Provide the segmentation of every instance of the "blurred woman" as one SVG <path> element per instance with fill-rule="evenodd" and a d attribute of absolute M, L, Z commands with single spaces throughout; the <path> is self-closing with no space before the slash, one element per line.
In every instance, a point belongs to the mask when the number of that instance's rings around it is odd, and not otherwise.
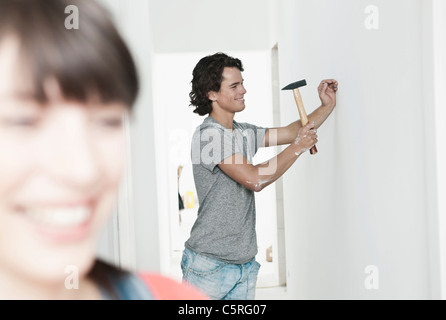
<path fill-rule="evenodd" d="M 140 275 L 116 268 L 96 259 L 96 246 L 103 227 L 112 210 L 125 165 L 124 160 L 126 142 L 123 132 L 123 117 L 130 112 L 138 94 L 138 79 L 135 64 L 128 49 L 105 10 L 93 0 L 0 0 L 0 253 L 0 299 L 191 299 L 204 297 L 192 288 L 157 275 Z M 75 5 L 78 9 L 79 29 L 65 28 L 65 7 Z M 77 288 L 66 286 L 69 276 L 76 277 Z"/>

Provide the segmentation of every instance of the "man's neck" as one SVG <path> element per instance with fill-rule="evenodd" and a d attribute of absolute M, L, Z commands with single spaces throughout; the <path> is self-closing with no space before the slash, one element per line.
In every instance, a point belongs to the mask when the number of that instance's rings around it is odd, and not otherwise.
<path fill-rule="evenodd" d="M 220 109 L 214 108 L 210 115 L 212 117 L 218 122 L 226 128 L 232 130 L 233 130 L 233 121 L 235 114 L 236 113 L 232 113 L 224 111 Z"/>

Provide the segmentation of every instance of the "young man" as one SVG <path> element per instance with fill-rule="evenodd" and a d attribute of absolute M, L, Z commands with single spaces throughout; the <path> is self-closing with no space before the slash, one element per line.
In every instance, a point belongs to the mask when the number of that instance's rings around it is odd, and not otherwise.
<path fill-rule="evenodd" d="M 202 116 L 209 115 L 195 131 L 192 141 L 192 158 L 194 178 L 200 206 L 197 219 L 191 231 L 191 236 L 186 242 L 181 264 L 184 280 L 196 286 L 213 299 L 254 299 L 257 275 L 260 265 L 255 260 L 257 249 L 255 222 L 256 218 L 254 192 L 258 192 L 281 177 L 302 154 L 317 143 L 316 129 L 324 122 L 334 109 L 336 102 L 337 80 L 323 80 L 318 89 L 322 105 L 308 116 L 310 123 L 302 128 L 300 120 L 296 121 L 285 127 L 268 129 L 245 123 L 239 123 L 234 120 L 235 114 L 245 109 L 245 90 L 241 73 L 244 69 L 241 60 L 219 53 L 200 59 L 193 72 L 192 89 L 190 94 L 191 104 L 196 107 L 195 112 Z M 254 166 L 250 161 L 260 147 L 264 147 L 289 144 L 287 148 L 268 162 Z"/>

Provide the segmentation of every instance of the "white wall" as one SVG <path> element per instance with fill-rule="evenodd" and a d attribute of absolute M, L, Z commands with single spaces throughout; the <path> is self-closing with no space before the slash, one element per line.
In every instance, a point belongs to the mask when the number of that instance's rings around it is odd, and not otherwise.
<path fill-rule="evenodd" d="M 154 128 L 152 101 L 151 56 L 153 52 L 151 30 L 149 26 L 149 4 L 147 0 L 134 0 L 130 1 L 120 0 L 100 0 L 110 11 L 119 28 L 135 59 L 140 77 L 140 93 L 131 122 L 131 187 L 133 196 L 130 200 L 135 229 L 133 234 L 129 234 L 129 237 L 134 237 L 135 249 L 134 263 L 129 263 L 140 270 L 157 270 L 161 269 L 160 254 L 163 242 L 159 234 L 158 197 L 156 186 L 156 174 Z"/>
<path fill-rule="evenodd" d="M 243 51 L 265 49 L 268 45 L 268 36 L 269 28 L 268 19 L 269 15 L 268 11 L 267 0 L 161 0 L 148 0 L 150 5 L 150 22 L 153 29 L 153 40 L 155 52 L 160 53 L 187 52 L 206 52 L 234 50 Z"/>
<path fill-rule="evenodd" d="M 445 108 L 446 104 L 446 99 L 444 94 L 446 83 L 446 2 L 442 0 L 435 0 L 433 5 L 434 19 L 434 37 L 435 49 L 434 53 L 435 81 L 435 132 L 436 136 L 435 147 L 437 153 L 436 162 L 436 175 L 435 173 L 437 193 L 436 205 L 438 209 L 439 216 L 440 252 L 440 268 L 442 275 L 441 279 L 442 289 L 441 291 L 442 299 L 446 299 L 446 200 L 444 196 L 446 192 L 446 112 Z"/>
<path fill-rule="evenodd" d="M 322 78 L 336 78 L 339 82 L 338 101 L 336 110 L 319 131 L 319 153 L 315 156 L 305 155 L 284 177 L 285 218 L 287 250 L 288 292 L 289 298 L 318 299 L 388 299 L 423 299 L 431 297 L 429 255 L 428 218 L 431 213 L 427 210 L 425 144 L 424 118 L 425 110 L 434 107 L 424 103 L 423 80 L 427 75 L 422 69 L 422 0 L 368 1 L 337 0 L 295 1 L 280 1 L 279 53 L 280 57 L 280 74 L 283 85 L 303 78 L 307 78 L 308 86 L 301 90 L 308 113 L 319 105 L 316 88 Z M 364 272 L 367 265 L 375 265 L 379 271 L 379 290 L 366 290 L 364 283 L 367 276 Z M 364 23 L 367 17 L 364 8 L 373 3 L 379 10 L 379 30 L 367 30 Z M 281 111 L 283 122 L 296 115 L 294 101 L 289 93 L 283 92 Z"/>

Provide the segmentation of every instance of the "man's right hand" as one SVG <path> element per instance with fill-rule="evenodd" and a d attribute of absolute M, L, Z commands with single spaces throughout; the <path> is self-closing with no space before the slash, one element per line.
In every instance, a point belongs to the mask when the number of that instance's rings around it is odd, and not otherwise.
<path fill-rule="evenodd" d="M 310 122 L 305 126 L 299 129 L 297 137 L 293 144 L 295 144 L 297 148 L 296 155 L 299 155 L 298 156 L 303 153 L 310 149 L 318 142 L 317 135 L 317 131 L 315 128 L 315 124 L 314 122 Z"/>

